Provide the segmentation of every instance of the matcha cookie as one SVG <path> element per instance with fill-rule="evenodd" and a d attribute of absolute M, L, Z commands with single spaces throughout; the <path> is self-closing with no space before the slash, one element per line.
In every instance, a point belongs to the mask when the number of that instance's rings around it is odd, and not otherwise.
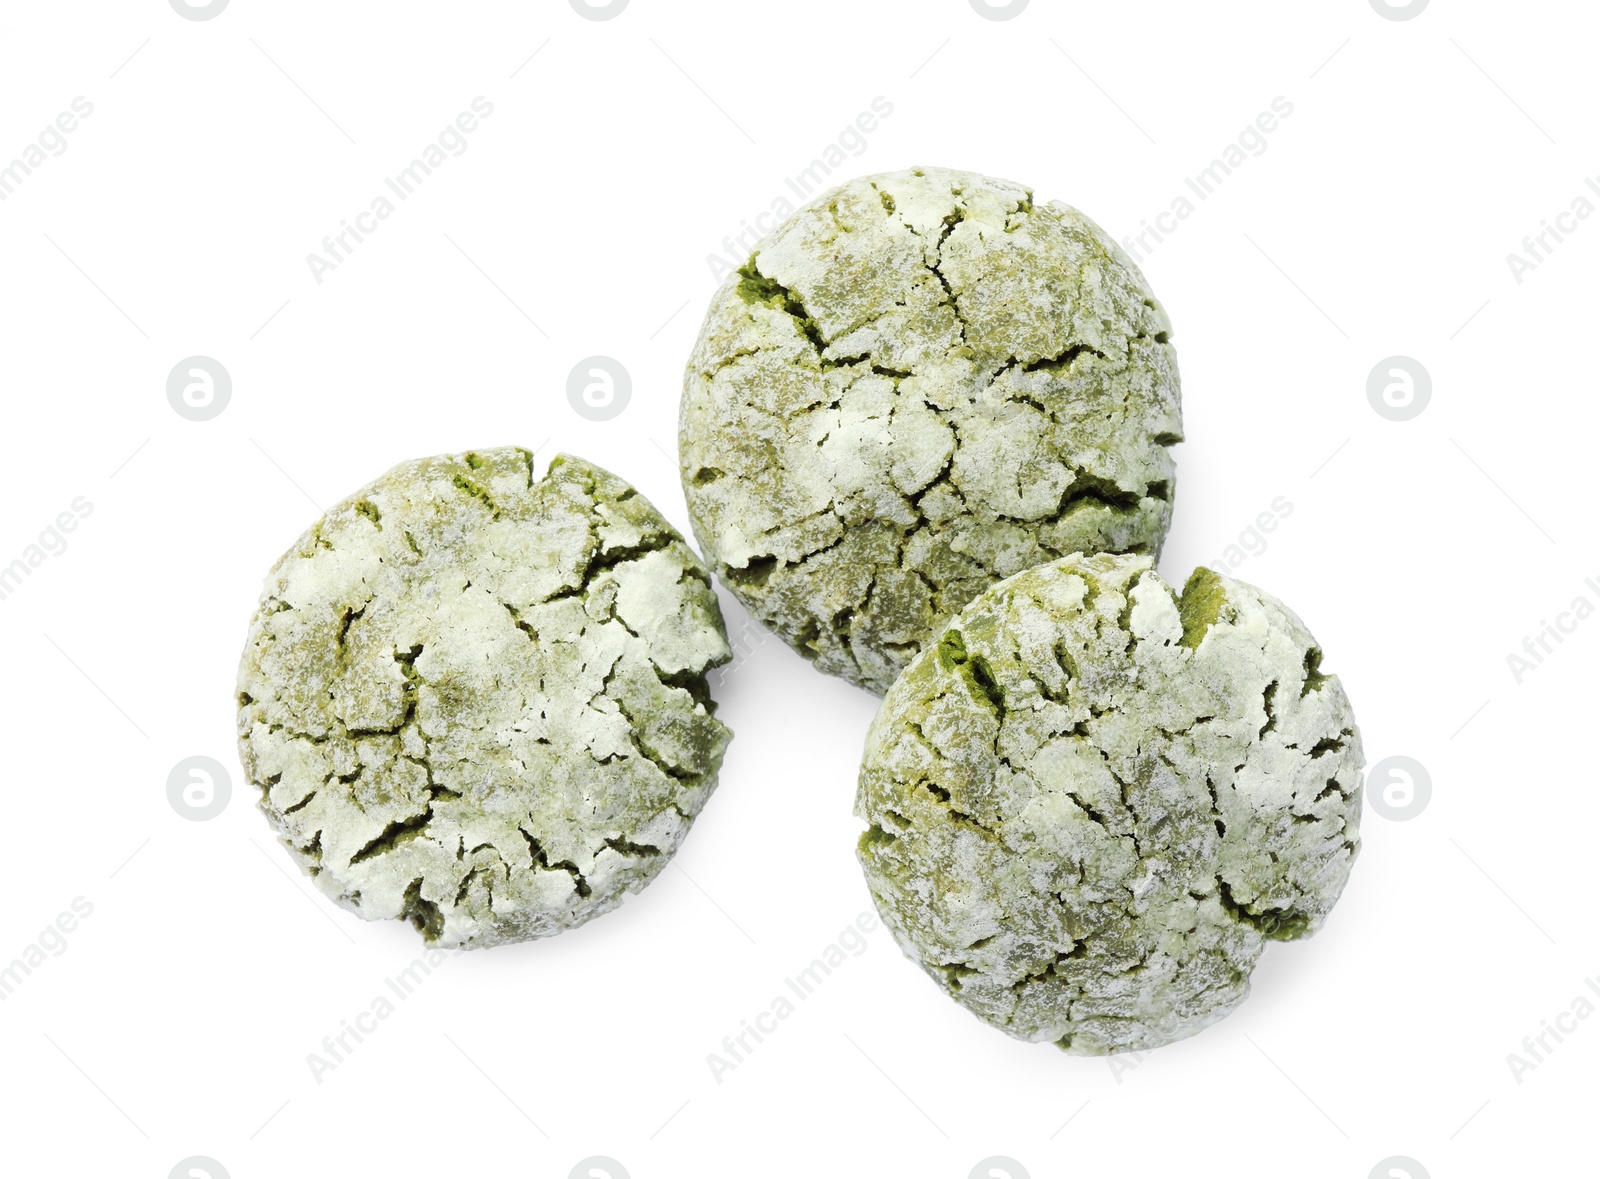
<path fill-rule="evenodd" d="M 655 509 L 622 480 L 577 458 L 559 456 L 537 481 L 530 452 L 506 447 L 401 464 L 328 512 L 270 570 L 237 676 L 241 760 L 280 839 L 328 897 L 368 919 L 407 918 L 434 944 L 481 947 L 556 934 L 606 912 L 653 879 L 679 845 L 712 790 L 729 733 L 713 716 L 704 673 L 730 656 L 707 569 Z"/>
<path fill-rule="evenodd" d="M 1200 568 L 1178 597 L 1143 556 L 1074 556 L 1019 574 L 971 602 L 892 687 L 868 733 L 856 813 L 870 824 L 857 853 L 880 912 L 906 954 L 972 1013 L 1013 1036 L 1088 1055 L 1155 1047 L 1195 1034 L 1242 1002 L 1265 939 L 1294 939 L 1313 933 L 1338 898 L 1357 852 L 1362 753 L 1350 705 L 1337 679 L 1320 671 L 1321 652 L 1298 618 L 1268 594 Z"/>
<path fill-rule="evenodd" d="M 1169 522 L 1175 475 L 1169 447 L 1180 440 L 1179 381 L 1168 321 L 1133 262 L 1090 219 L 1064 204 L 1036 205 L 1024 186 L 952 170 L 918 169 L 856 180 L 824 196 L 777 229 L 717 292 L 688 367 L 680 418 L 680 463 L 691 519 L 709 563 L 750 612 L 820 668 L 881 694 L 924 642 L 972 598 L 1003 577 L 1076 551 L 1158 553 Z"/>

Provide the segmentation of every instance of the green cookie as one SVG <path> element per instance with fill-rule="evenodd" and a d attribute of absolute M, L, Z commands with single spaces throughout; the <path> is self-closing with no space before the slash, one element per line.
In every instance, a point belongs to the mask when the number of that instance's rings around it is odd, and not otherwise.
<path fill-rule="evenodd" d="M 1362 752 L 1350 704 L 1337 679 L 1320 671 L 1321 652 L 1296 615 L 1259 590 L 1200 569 L 1177 596 L 1143 556 L 1074 556 L 1021 573 L 973 600 L 888 692 L 867 738 L 855 810 L 869 824 L 858 853 L 879 911 L 907 955 L 971 1012 L 1011 1035 L 1088 1055 L 1151 1048 L 1193 1035 L 1243 1001 L 1264 939 L 1293 939 L 1313 933 L 1340 895 L 1357 852 Z"/>
<path fill-rule="evenodd" d="M 1132 261 L 1089 218 L 1062 204 L 1036 205 L 1026 187 L 960 171 L 920 169 L 852 181 L 792 217 L 717 291 L 686 374 L 680 421 L 680 467 L 695 532 L 715 571 L 756 617 L 820 668 L 881 694 L 930 635 L 971 599 L 1003 577 L 1076 551 L 1158 553 L 1170 519 L 1175 469 L 1168 448 L 1180 440 L 1179 378 L 1167 318 Z"/>
<path fill-rule="evenodd" d="M 730 732 L 714 719 L 704 673 L 730 656 L 707 569 L 655 509 L 622 480 L 581 460 L 559 456 L 537 482 L 527 450 L 502 448 L 403 463 L 328 512 L 269 572 L 238 673 L 238 727 L 242 762 L 280 839 L 326 895 L 367 919 L 405 918 L 439 946 L 487 946 L 557 934 L 609 910 L 653 879 L 682 841 L 713 788 Z"/>

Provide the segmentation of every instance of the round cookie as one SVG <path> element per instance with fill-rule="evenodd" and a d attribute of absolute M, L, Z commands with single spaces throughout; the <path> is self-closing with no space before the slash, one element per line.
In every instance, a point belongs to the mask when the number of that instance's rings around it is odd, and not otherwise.
<path fill-rule="evenodd" d="M 1320 671 L 1321 652 L 1298 618 L 1269 595 L 1201 568 L 1178 597 L 1143 556 L 1074 556 L 1018 574 L 971 602 L 889 691 L 867 737 L 855 811 L 870 824 L 857 850 L 877 907 L 905 953 L 972 1013 L 1013 1036 L 1088 1055 L 1151 1048 L 1193 1035 L 1243 1001 L 1264 939 L 1294 939 L 1314 932 L 1339 896 L 1357 852 L 1362 752 L 1350 704 L 1337 679 Z"/>
<path fill-rule="evenodd" d="M 704 673 L 730 657 L 708 571 L 657 510 L 622 480 L 579 459 L 560 455 L 537 481 L 529 451 L 505 447 L 405 462 L 331 509 L 269 572 L 237 676 L 241 762 L 281 840 L 326 895 L 367 919 L 408 918 L 432 944 L 478 947 L 553 935 L 608 911 L 653 879 L 679 845 L 712 790 L 730 732 L 713 717 Z"/>
<path fill-rule="evenodd" d="M 1178 372 L 1167 319 L 1132 260 L 1090 219 L 1064 204 L 1036 205 L 1027 187 L 965 172 L 918 169 L 848 182 L 784 222 L 717 291 L 686 373 L 680 416 L 680 469 L 695 534 L 712 567 L 752 614 L 820 668 L 881 694 L 929 636 L 973 597 L 1004 577 L 1075 551 L 1158 553 L 1171 515 L 1175 465 L 1167 449 L 1181 439 Z"/>

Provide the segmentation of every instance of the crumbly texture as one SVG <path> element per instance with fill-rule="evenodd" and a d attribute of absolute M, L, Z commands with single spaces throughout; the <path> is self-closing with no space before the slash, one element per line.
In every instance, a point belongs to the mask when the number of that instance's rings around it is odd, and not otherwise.
<path fill-rule="evenodd" d="M 1179 381 L 1169 322 L 1133 262 L 1088 217 L 1061 203 L 1039 206 L 1021 184 L 932 168 L 861 178 L 828 194 L 783 224 L 717 292 L 688 367 L 680 418 L 680 468 L 695 534 L 717 574 L 756 617 L 821 669 L 882 694 L 923 643 L 973 597 L 1004 577 L 1075 551 L 1158 553 L 1170 519 L 1175 471 L 1168 448 L 1181 439 Z"/>
<path fill-rule="evenodd" d="M 1362 751 L 1349 702 L 1337 679 L 1320 671 L 1321 652 L 1296 615 L 1260 590 L 1200 569 L 1179 597 L 1140 556 L 1073 556 L 1015 576 L 973 601 L 913 663 L 887 695 L 867 738 L 856 811 L 869 824 L 858 853 L 879 911 L 906 954 L 972 1013 L 1014 1036 L 1087 1055 L 1151 1048 L 1193 1035 L 1241 1003 L 1265 939 L 1294 939 L 1314 932 L 1339 896 L 1358 848 Z"/>
<path fill-rule="evenodd" d="M 560 455 L 537 481 L 530 452 L 507 447 L 405 462 L 326 513 L 269 572 L 238 675 L 238 731 L 243 766 L 281 840 L 326 895 L 367 919 L 408 918 L 432 944 L 479 947 L 557 934 L 607 911 L 654 878 L 680 843 L 712 790 L 730 732 L 713 717 L 704 673 L 730 656 L 707 569 L 653 506 L 622 480 L 581 460 Z"/>

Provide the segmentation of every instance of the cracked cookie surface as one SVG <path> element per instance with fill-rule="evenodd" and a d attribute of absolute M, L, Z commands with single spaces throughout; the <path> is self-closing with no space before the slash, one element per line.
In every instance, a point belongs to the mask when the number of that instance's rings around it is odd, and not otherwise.
<path fill-rule="evenodd" d="M 717 292 L 687 369 L 680 415 L 680 469 L 695 534 L 715 571 L 753 614 L 820 668 L 881 694 L 929 636 L 971 599 L 1003 577 L 1076 551 L 1158 552 L 1170 519 L 1175 465 L 1167 448 L 1181 439 L 1179 380 L 1168 320 L 1133 262 L 1089 219 L 1065 204 L 1036 205 L 1024 186 L 963 172 L 917 169 L 855 180 L 821 198 L 782 225 Z"/>
<path fill-rule="evenodd" d="M 280 840 L 326 895 L 367 919 L 408 918 L 431 944 L 480 947 L 557 934 L 607 911 L 652 880 L 679 845 L 712 790 L 730 732 L 713 717 L 704 672 L 730 657 L 708 570 L 654 507 L 622 480 L 577 458 L 558 456 L 539 480 L 528 451 L 505 447 L 403 463 L 330 510 L 269 571 L 238 674 L 238 731 L 242 763 Z"/>
<path fill-rule="evenodd" d="M 1321 652 L 1298 618 L 1273 597 L 1201 568 L 1177 596 L 1142 556 L 1071 556 L 1022 573 L 971 602 L 893 685 L 869 731 L 855 810 L 869 825 L 857 848 L 876 905 L 904 952 L 972 1013 L 1013 1036 L 1087 1055 L 1152 1048 L 1197 1033 L 1242 1002 L 1265 939 L 1293 939 L 1315 932 L 1341 892 L 1358 848 L 1362 751 L 1351 707 L 1336 677 L 1320 671 Z"/>

